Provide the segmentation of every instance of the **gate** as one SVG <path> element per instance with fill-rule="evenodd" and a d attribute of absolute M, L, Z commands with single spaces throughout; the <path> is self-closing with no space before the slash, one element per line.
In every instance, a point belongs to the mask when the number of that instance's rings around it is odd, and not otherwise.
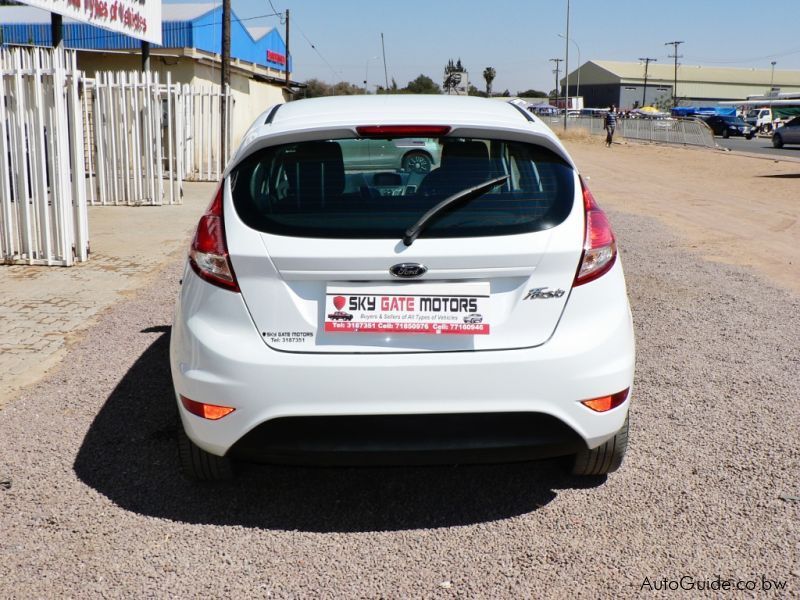
<path fill-rule="evenodd" d="M 74 52 L 28 48 L 0 49 L 0 262 L 8 263 L 70 266 L 76 261 L 86 261 L 88 254 L 88 234 L 83 145 L 75 140 L 83 140 L 82 114 L 79 97 L 79 79 Z"/>
<path fill-rule="evenodd" d="M 185 125 L 183 143 L 183 171 L 186 179 L 196 181 L 218 181 L 221 177 L 227 162 L 232 154 L 231 141 L 231 120 L 233 105 L 233 97 L 229 90 L 224 95 L 226 105 L 227 125 L 226 129 L 227 135 L 226 146 L 229 155 L 223 160 L 220 154 L 221 115 L 220 105 L 223 95 L 218 88 L 190 86 L 184 85 L 179 96 L 180 110 L 183 111 L 182 120 Z"/>
<path fill-rule="evenodd" d="M 101 72 L 92 79 L 84 79 L 84 118 L 87 125 L 87 166 L 89 173 L 89 203 L 93 205 L 156 205 L 181 203 L 183 181 L 218 181 L 226 163 L 219 153 L 221 91 L 172 83 L 170 72 L 166 74 L 166 83 L 160 82 L 158 72 Z M 229 90 L 224 96 L 228 105 L 228 136 L 230 141 L 230 120 L 232 96 Z"/>

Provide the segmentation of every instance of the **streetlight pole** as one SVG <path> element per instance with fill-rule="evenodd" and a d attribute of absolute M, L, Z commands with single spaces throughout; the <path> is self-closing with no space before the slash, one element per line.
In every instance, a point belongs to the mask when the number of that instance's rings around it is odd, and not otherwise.
<path fill-rule="evenodd" d="M 578 56 L 578 62 L 579 66 L 577 72 L 577 77 L 576 96 L 580 98 L 580 79 L 581 57 L 581 53 L 580 48 L 577 42 L 573 39 L 569 40 L 574 44 L 577 50 Z M 558 36 L 563 39 L 566 39 L 564 35 L 559 33 Z"/>
<path fill-rule="evenodd" d="M 772 91 L 774 79 L 774 73 L 776 62 L 777 61 L 771 61 L 771 72 L 770 87 L 770 91 Z"/>

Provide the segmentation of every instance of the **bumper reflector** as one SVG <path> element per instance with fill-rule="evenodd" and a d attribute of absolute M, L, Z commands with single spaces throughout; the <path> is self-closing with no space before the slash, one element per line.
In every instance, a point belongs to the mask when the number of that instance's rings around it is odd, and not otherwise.
<path fill-rule="evenodd" d="M 191 413 L 202 418 L 213 420 L 218 420 L 235 411 L 235 409 L 230 407 L 201 403 L 182 396 L 179 396 L 184 407 Z"/>
<path fill-rule="evenodd" d="M 614 408 L 624 403 L 628 396 L 629 388 L 626 389 L 615 394 L 581 401 L 582 404 L 597 412 L 605 412 Z"/>

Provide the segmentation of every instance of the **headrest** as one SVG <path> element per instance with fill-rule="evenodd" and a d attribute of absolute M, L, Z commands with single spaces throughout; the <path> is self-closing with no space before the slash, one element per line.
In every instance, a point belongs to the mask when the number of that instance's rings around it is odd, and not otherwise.
<path fill-rule="evenodd" d="M 471 141 L 466 142 L 462 141 L 451 141 L 444 144 L 442 149 L 441 166 L 444 168 L 448 168 L 459 163 L 463 164 L 464 159 L 477 164 L 481 161 L 488 161 L 489 156 L 487 146 L 483 142 Z"/>
<path fill-rule="evenodd" d="M 290 186 L 300 197 L 318 199 L 322 196 L 326 197 L 341 194 L 345 185 L 345 173 L 341 148 L 337 142 L 308 142 L 299 144 L 293 153 L 287 156 L 292 166 L 288 169 Z"/>

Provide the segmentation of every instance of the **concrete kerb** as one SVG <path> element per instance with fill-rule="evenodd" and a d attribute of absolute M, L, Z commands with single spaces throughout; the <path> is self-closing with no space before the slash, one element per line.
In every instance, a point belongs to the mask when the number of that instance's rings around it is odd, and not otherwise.
<path fill-rule="evenodd" d="M 185 183 L 184 204 L 155 207 L 101 206 L 88 208 L 92 251 L 88 262 L 65 268 L 34 266 L 0 266 L 0 409 L 25 387 L 36 382 L 65 357 L 69 348 L 103 311 L 150 283 L 169 261 L 183 260 L 194 226 L 210 201 L 216 185 L 211 183 Z M 98 357 L 98 368 L 102 368 L 102 357 Z"/>

